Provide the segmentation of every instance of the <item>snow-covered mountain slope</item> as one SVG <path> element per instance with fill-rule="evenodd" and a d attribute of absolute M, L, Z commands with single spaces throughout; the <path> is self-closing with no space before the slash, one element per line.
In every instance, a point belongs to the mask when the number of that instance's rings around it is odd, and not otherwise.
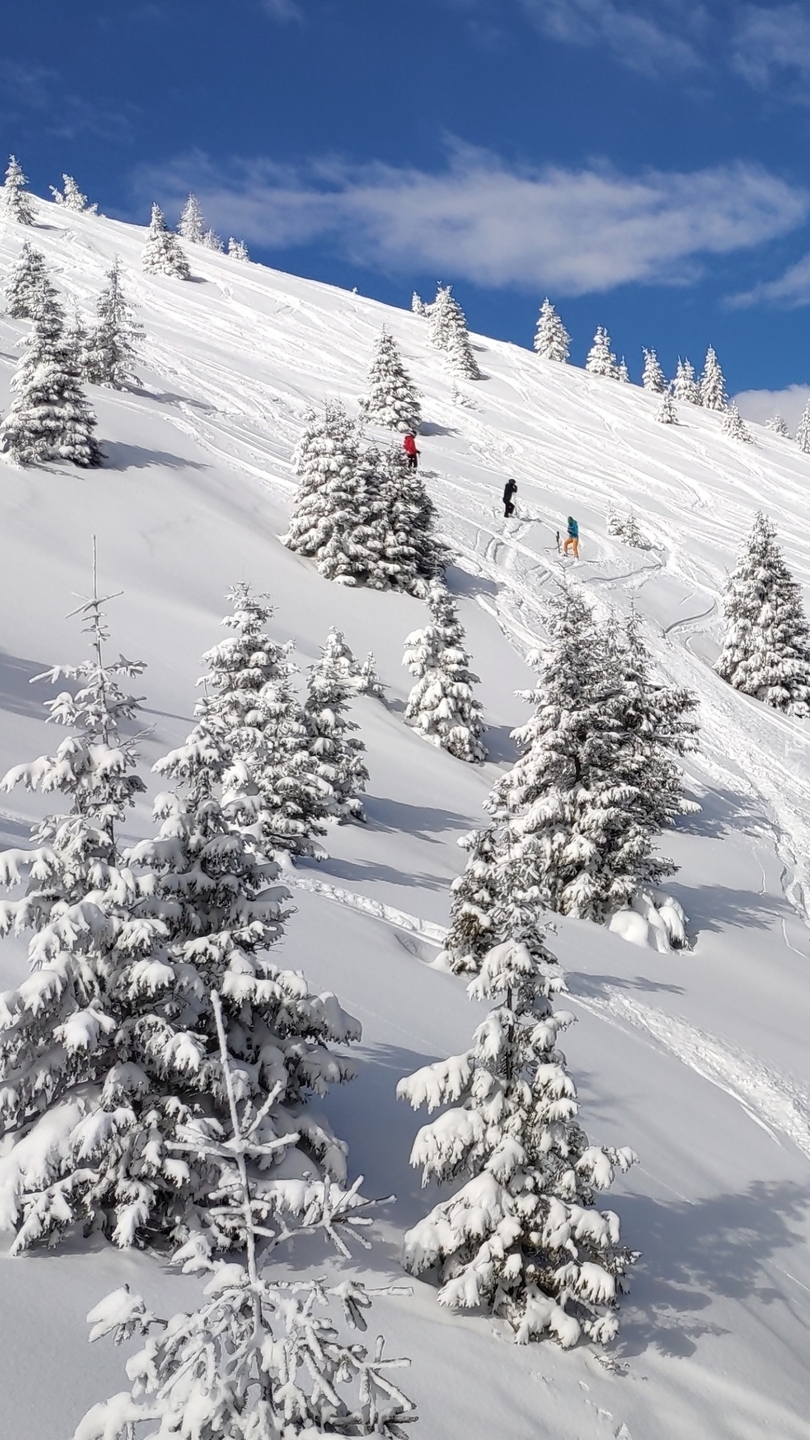
<path fill-rule="evenodd" d="M 313 660 L 330 624 L 342 626 L 356 654 L 374 649 L 390 703 L 360 699 L 356 712 L 370 756 L 369 824 L 330 830 L 327 861 L 295 871 L 297 911 L 283 943 L 285 957 L 337 993 L 365 1026 L 359 1078 L 328 1103 L 369 1193 L 398 1193 L 365 1269 L 396 1279 L 399 1236 L 430 1204 L 406 1160 L 419 1119 L 393 1098 L 397 1078 L 427 1060 L 465 1047 L 476 1016 L 460 981 L 431 968 L 464 832 L 477 822 L 494 775 L 513 755 L 509 732 L 526 714 L 514 691 L 531 680 L 523 656 L 543 640 L 546 598 L 562 573 L 554 533 L 573 512 L 584 537 L 576 577 L 604 611 L 637 607 L 663 671 L 700 694 L 702 747 L 687 769 L 702 811 L 665 840 L 682 869 L 670 887 L 689 917 L 691 950 L 679 955 L 642 950 L 584 922 L 560 922 L 551 943 L 566 969 L 579 1021 L 566 1046 L 594 1139 L 634 1146 L 642 1161 L 614 1193 L 627 1241 L 642 1251 L 610 1366 L 585 1348 L 563 1355 L 548 1344 L 517 1350 L 492 1322 L 442 1313 L 429 1286 L 377 1302 L 390 1347 L 414 1357 L 407 1388 L 420 1402 L 424 1440 L 549 1440 L 617 1436 L 633 1439 L 810 1440 L 807 1334 L 810 1323 L 810 935 L 810 730 L 728 690 L 711 672 L 719 635 L 718 589 L 758 505 L 771 514 L 796 577 L 810 586 L 810 457 L 757 426 L 752 447 L 724 438 L 718 416 L 680 406 L 677 428 L 655 424 L 656 398 L 483 338 L 475 341 L 484 380 L 454 383 L 428 344 L 424 320 L 347 293 L 191 248 L 193 283 L 144 276 L 138 266 L 144 231 L 37 202 L 33 234 L 65 295 L 88 312 L 115 253 L 146 333 L 141 391 L 93 392 L 107 464 L 100 472 L 0 470 L 0 769 L 41 752 L 54 738 L 42 723 L 41 690 L 27 682 L 49 663 L 78 659 L 84 642 L 68 613 L 90 586 L 90 534 L 97 535 L 102 587 L 125 593 L 110 606 L 114 646 L 149 663 L 142 685 L 154 730 L 144 745 L 149 762 L 186 733 L 202 651 L 217 639 L 227 586 L 243 578 L 275 597 L 277 636 L 295 640 L 303 665 Z M 423 620 L 416 600 L 331 586 L 279 544 L 293 488 L 290 455 L 308 405 L 336 395 L 355 407 L 375 337 L 385 322 L 425 397 L 422 460 L 455 564 L 449 572 L 483 690 L 492 760 L 481 770 L 434 751 L 402 725 L 408 678 L 400 666 L 403 636 Z M 144 1257 L 98 1248 L 0 1261 L 0 1418 L 3 1434 L 26 1440 L 68 1436 L 89 1402 L 124 1384 L 121 1352 L 87 1348 L 83 1316 L 94 1301 L 124 1279 L 167 1306 L 195 1289 Z M 608 505 L 635 511 L 650 548 L 631 550 L 605 533 Z M 18 843 L 36 806 L 15 793 L 2 804 L 2 843 Z M 26 325 L 0 320 L 0 406 Z M 0 984 L 24 973 L 22 945 L 0 945 Z M 504 523 L 498 499 L 506 474 L 518 480 L 518 518 Z M 26 232 L 2 222 L 0 266 L 15 258 Z"/>

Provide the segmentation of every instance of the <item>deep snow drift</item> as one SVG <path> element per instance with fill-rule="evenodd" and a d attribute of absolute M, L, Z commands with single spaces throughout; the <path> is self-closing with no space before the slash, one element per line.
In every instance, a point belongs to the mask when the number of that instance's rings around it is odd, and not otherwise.
<path fill-rule="evenodd" d="M 664 840 L 682 870 L 668 888 L 688 916 L 690 950 L 662 955 L 582 922 L 561 921 L 549 942 L 565 968 L 579 1021 L 565 1047 L 582 1095 L 584 1124 L 598 1142 L 633 1145 L 642 1162 L 610 1193 L 628 1243 L 642 1251 L 624 1307 L 619 1341 L 608 1354 L 511 1345 L 498 1323 L 440 1312 L 429 1285 L 377 1303 L 389 1350 L 413 1356 L 405 1387 L 419 1401 L 424 1440 L 620 1436 L 627 1440 L 753 1440 L 767 1430 L 785 1440 L 810 1440 L 807 1336 L 810 1319 L 810 1116 L 808 949 L 810 898 L 810 730 L 728 689 L 710 670 L 719 648 L 718 590 L 759 505 L 773 518 L 796 578 L 810 586 L 809 456 L 755 425 L 753 447 L 722 436 L 719 416 L 680 405 L 678 427 L 656 424 L 657 397 L 474 336 L 482 381 L 452 381 L 418 316 L 189 246 L 192 283 L 141 274 L 142 230 L 37 202 L 34 232 L 2 222 L 0 262 L 5 270 L 26 237 L 44 251 L 61 292 L 89 312 L 114 254 L 145 331 L 141 391 L 92 391 L 107 462 L 100 471 L 0 469 L 0 769 L 51 746 L 33 677 L 51 663 L 80 659 L 84 642 L 68 613 L 90 586 L 90 534 L 97 534 L 102 587 L 125 592 L 110 608 L 114 648 L 149 662 L 142 686 L 154 730 L 144 746 L 149 763 L 187 733 L 202 652 L 219 639 L 225 589 L 242 578 L 275 598 L 275 635 L 295 640 L 301 665 L 313 662 L 331 624 L 339 624 L 356 654 L 374 650 L 389 702 L 361 698 L 353 709 L 369 751 L 368 824 L 329 830 L 327 860 L 292 873 L 297 909 L 283 943 L 284 959 L 336 993 L 364 1025 L 359 1078 L 328 1103 L 368 1194 L 397 1193 L 358 1269 L 397 1280 L 400 1235 L 436 1200 L 407 1164 L 419 1117 L 394 1098 L 399 1077 L 468 1043 L 476 1015 L 460 981 L 432 967 L 448 912 L 448 884 L 465 859 L 455 842 L 475 823 L 497 770 L 513 756 L 509 732 L 527 713 L 513 691 L 531 682 L 524 656 L 543 641 L 546 597 L 562 573 L 554 533 L 572 512 L 584 538 L 576 577 L 603 612 L 637 606 L 661 670 L 700 694 L 701 750 L 689 763 L 690 791 L 703 808 Z M 294 484 L 289 460 L 309 403 L 340 396 L 354 412 L 381 324 L 389 327 L 423 396 L 422 461 L 454 562 L 449 575 L 482 689 L 491 761 L 478 769 L 426 745 L 401 719 L 411 679 L 401 667 L 403 638 L 426 620 L 417 600 L 331 586 L 280 545 Z M 68 1437 L 87 1405 L 124 1384 L 122 1353 L 86 1344 L 85 1312 L 126 1279 L 158 1305 L 191 1303 L 195 1282 L 171 1276 L 152 1257 L 95 1246 L 0 1261 L 0 1422 L 14 1440 Z M 37 804 L 16 793 L 2 804 L 2 844 L 22 844 Z M 648 548 L 632 550 L 606 534 L 608 506 L 635 511 Z M 3 319 L 0 323 L 0 406 L 26 325 Z M 7 940 L 0 947 L 0 985 L 24 974 L 23 945 Z M 519 481 L 517 518 L 503 522 L 498 497 L 507 474 Z"/>

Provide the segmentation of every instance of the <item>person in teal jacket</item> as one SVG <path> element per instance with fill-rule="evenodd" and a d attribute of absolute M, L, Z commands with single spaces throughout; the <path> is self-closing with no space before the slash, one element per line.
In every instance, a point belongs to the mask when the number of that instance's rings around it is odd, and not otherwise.
<path fill-rule="evenodd" d="M 567 516 L 567 533 L 563 548 L 563 554 L 567 554 L 570 547 L 573 551 L 574 558 L 579 559 L 579 530 L 578 523 L 573 517 Z"/>

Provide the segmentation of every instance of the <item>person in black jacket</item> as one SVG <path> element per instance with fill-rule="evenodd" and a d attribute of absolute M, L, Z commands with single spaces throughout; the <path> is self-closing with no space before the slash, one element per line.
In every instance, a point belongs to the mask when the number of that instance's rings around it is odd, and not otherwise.
<path fill-rule="evenodd" d="M 509 478 L 506 483 L 503 494 L 504 514 L 506 519 L 515 513 L 514 496 L 518 491 L 518 486 L 513 478 Z"/>

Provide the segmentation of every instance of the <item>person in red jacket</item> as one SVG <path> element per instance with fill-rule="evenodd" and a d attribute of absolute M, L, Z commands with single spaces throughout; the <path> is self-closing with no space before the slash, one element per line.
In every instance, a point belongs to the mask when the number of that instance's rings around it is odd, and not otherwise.
<path fill-rule="evenodd" d="M 413 432 L 409 432 L 404 436 L 403 447 L 407 457 L 408 468 L 415 469 L 418 467 L 418 458 L 419 452 L 416 446 L 415 438 Z"/>

